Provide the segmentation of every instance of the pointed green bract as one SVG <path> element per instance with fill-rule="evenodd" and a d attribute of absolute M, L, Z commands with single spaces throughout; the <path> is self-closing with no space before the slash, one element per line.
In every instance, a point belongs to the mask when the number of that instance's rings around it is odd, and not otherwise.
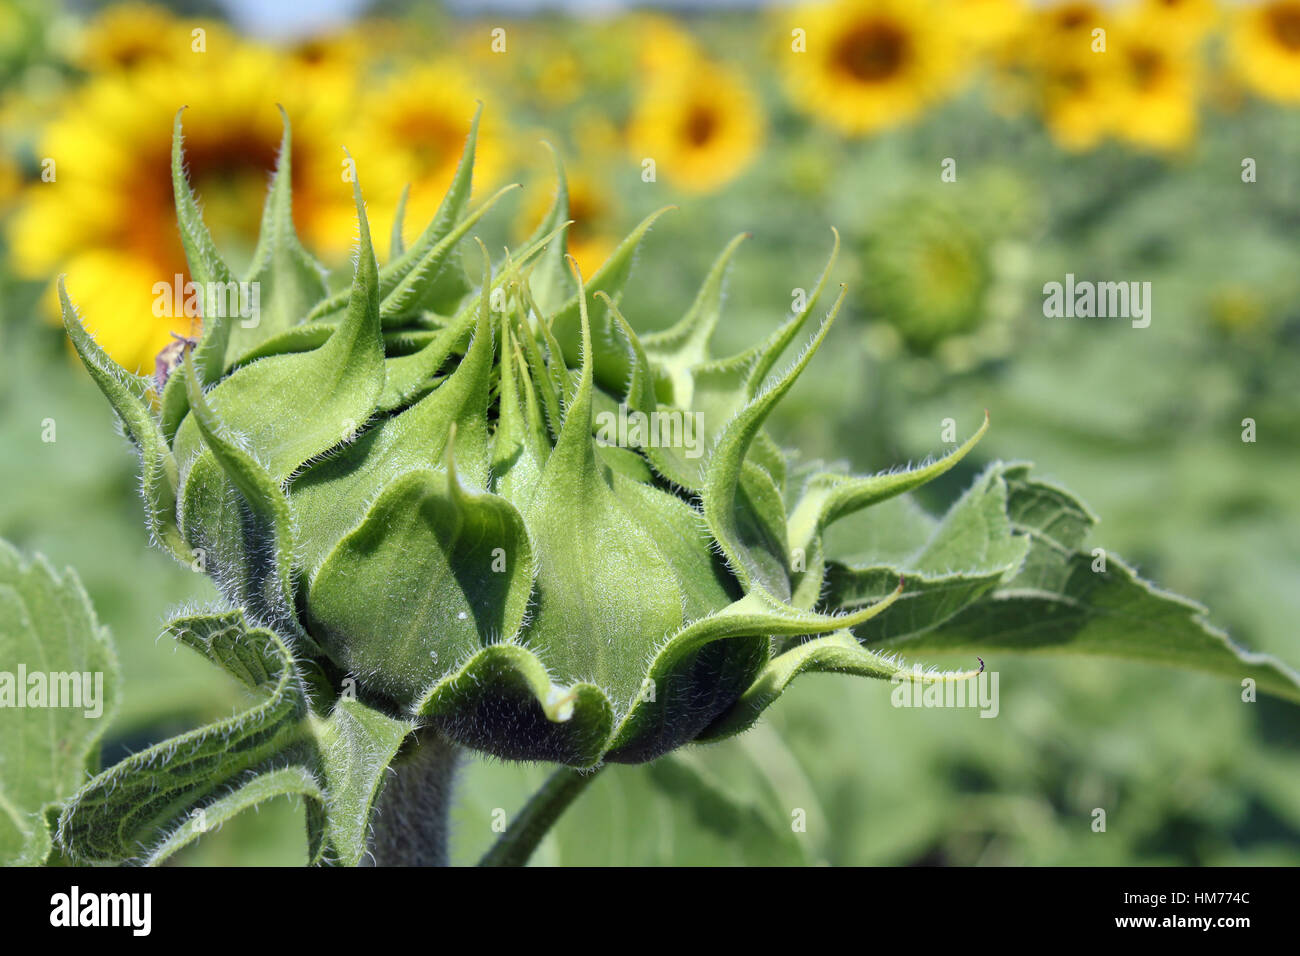
<path fill-rule="evenodd" d="M 745 471 L 745 456 L 767 416 L 804 369 L 829 330 L 843 300 L 842 292 L 840 298 L 809 345 L 790 369 L 771 386 L 752 400 L 726 426 L 711 457 L 704 485 L 705 516 L 710 528 L 736 574 L 744 584 L 760 586 L 779 596 L 788 597 L 790 591 L 785 540 L 774 540 L 770 522 L 763 521 L 783 509 L 768 476 L 760 470 Z"/>
<path fill-rule="evenodd" d="M 185 108 L 181 107 L 174 118 L 171 163 L 173 193 L 180 233 L 189 268 L 190 278 L 203 291 L 204 319 L 202 334 L 195 349 L 201 382 L 207 386 L 218 380 L 225 370 L 234 317 L 223 313 L 218 315 L 207 307 L 211 292 L 228 288 L 234 280 L 229 268 L 221 257 L 203 220 L 198 203 L 189 185 L 184 168 L 183 138 L 181 118 Z M 177 431 L 187 411 L 185 388 L 182 382 L 168 379 L 160 397 L 162 429 L 169 438 Z"/>
<path fill-rule="evenodd" d="M 453 470 L 407 472 L 387 487 L 359 525 L 330 553 L 315 576 L 307 599 L 306 624 L 333 662 L 398 700 L 410 700 L 465 658 L 490 642 L 515 636 L 524 618 L 532 580 L 532 555 L 522 517 L 504 498 L 463 488 Z M 356 602 L 356 593 L 369 593 L 368 602 Z"/>
<path fill-rule="evenodd" d="M 271 356 L 234 371 L 211 391 L 206 400 L 234 434 L 257 451 L 264 465 L 278 481 L 283 481 L 306 462 L 354 435 L 372 414 L 384 384 L 384 351 L 379 327 L 377 269 L 359 188 L 354 188 L 361 233 L 361 245 L 346 318 L 323 345 L 310 352 Z M 185 431 L 196 426 L 183 424 L 176 438 L 177 449 L 193 448 L 193 436 Z"/>
<path fill-rule="evenodd" d="M 81 324 L 61 277 L 58 288 L 65 329 L 85 367 L 117 413 L 127 436 L 137 448 L 141 465 L 141 490 L 145 505 L 146 521 L 152 538 L 180 562 L 189 563 L 190 554 L 177 526 L 175 512 L 178 476 L 176 464 L 161 427 L 147 401 L 147 387 L 144 381 L 122 369 L 96 344 Z"/>
<path fill-rule="evenodd" d="M 805 673 L 841 673 L 886 680 L 916 680 L 928 683 L 962 681 L 974 678 L 980 671 L 939 673 L 916 671 L 892 657 L 875 653 L 862 647 L 849 631 L 837 631 L 831 634 L 801 643 L 773 659 L 754 682 L 721 717 L 701 733 L 699 739 L 709 741 L 729 737 L 749 729 L 767 707 L 771 706 L 795 678 Z"/>
<path fill-rule="evenodd" d="M 328 863 L 349 866 L 360 865 L 365 858 L 373 808 L 385 782 L 385 777 L 403 742 L 415 727 L 414 721 L 392 717 L 355 699 L 341 698 L 327 720 L 315 722 L 315 733 L 319 747 L 321 775 L 326 785 L 327 818 L 324 824 L 327 835 L 326 853 Z"/>
<path fill-rule="evenodd" d="M 301 245 L 293 224 L 291 191 L 292 175 L 292 143 L 288 117 L 281 106 L 284 128 L 277 166 L 265 204 L 260 232 L 247 281 L 257 287 L 258 314 L 244 317 L 232 327 L 229 347 L 230 357 L 236 356 L 304 321 L 309 311 L 326 293 L 323 268 Z"/>
<path fill-rule="evenodd" d="M 593 351 L 585 304 L 582 308 L 583 363 L 578 391 L 566 409 L 560 436 L 545 466 L 526 519 L 540 555 L 537 583 L 537 612 L 527 640 L 549 664 L 570 678 L 591 680 L 608 690 L 615 701 L 628 699 L 641 683 L 644 661 L 655 644 L 682 625 L 682 597 L 666 558 L 616 491 L 618 477 L 608 474 L 596 455 L 592 432 Z"/>
<path fill-rule="evenodd" d="M 986 413 L 983 424 L 967 441 L 947 455 L 927 465 L 865 477 L 832 474 L 818 475 L 809 480 L 798 503 L 789 518 L 789 535 L 792 547 L 807 547 L 811 541 L 825 526 L 846 515 L 912 490 L 945 473 L 963 459 L 976 445 L 988 429 L 989 421 Z"/>

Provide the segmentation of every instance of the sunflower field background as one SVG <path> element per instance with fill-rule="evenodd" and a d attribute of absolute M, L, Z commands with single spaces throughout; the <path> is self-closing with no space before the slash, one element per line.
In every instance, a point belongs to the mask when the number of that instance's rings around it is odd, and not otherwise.
<path fill-rule="evenodd" d="M 989 409 L 991 433 L 962 467 L 925 490 L 939 507 L 992 458 L 1023 459 L 1064 480 L 1104 518 L 1105 541 L 1163 584 L 1203 603 L 1239 643 L 1300 665 L 1300 270 L 1300 1 L 1128 0 L 1124 3 L 894 0 L 532 14 L 467 12 L 472 6 L 378 0 L 341 19 L 314 16 L 311 2 L 254 22 L 247 3 L 109 4 L 0 0 L 0 538 L 77 569 L 122 655 L 124 705 L 105 743 L 105 763 L 238 706 L 239 692 L 207 663 L 154 642 L 169 608 L 210 597 L 208 582 L 146 547 L 129 452 L 105 427 L 109 413 L 63 341 L 52 280 L 62 273 L 91 330 L 119 363 L 142 371 L 192 320 L 154 317 L 152 285 L 185 272 L 168 177 L 172 114 L 184 104 L 187 162 L 209 226 L 234 266 L 248 261 L 280 138 L 279 103 L 294 123 L 294 216 L 306 246 L 347 266 L 354 216 L 341 145 L 357 159 L 377 240 L 405 201 L 407 239 L 429 218 L 450 178 L 478 101 L 483 107 L 475 197 L 522 182 L 477 229 L 490 247 L 519 243 L 545 214 L 554 187 L 550 143 L 566 165 L 571 197 L 570 249 L 588 274 L 645 214 L 673 203 L 650 237 L 663 268 L 635 273 L 625 301 L 639 328 L 662 328 L 682 313 L 719 248 L 747 232 L 730 272 L 718 351 L 725 355 L 772 329 L 824 262 L 838 228 L 849 303 L 818 368 L 778 411 L 777 438 L 864 471 L 942 451 L 945 419 L 967 435 Z M 797 685 L 767 722 L 735 741 L 604 774 L 541 847 L 539 863 L 1060 864 L 1300 864 L 1300 711 L 1266 697 L 1249 706 L 1210 677 L 1078 660 L 990 662 L 1002 674 L 1000 715 L 894 709 L 887 691 L 828 675 Z M 181 855 L 187 864 L 295 864 L 304 858 L 300 806 L 285 802 L 239 818 Z M 517 808 L 544 778 L 544 768 L 478 761 L 467 770 L 456 813 L 455 858 L 471 862 L 491 843 L 493 811 Z M 1152 283 L 1152 324 L 1043 317 L 1043 285 L 1066 275 Z M 1111 807 L 1105 834 L 1090 827 L 1095 806 Z M 807 832 L 791 831 L 793 807 L 807 811 Z"/>

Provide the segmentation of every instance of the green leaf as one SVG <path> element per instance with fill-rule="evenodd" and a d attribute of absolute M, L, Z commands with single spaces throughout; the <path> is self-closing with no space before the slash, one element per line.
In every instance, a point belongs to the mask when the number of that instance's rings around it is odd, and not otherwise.
<path fill-rule="evenodd" d="M 1015 532 L 1008 514 L 1008 490 L 1000 467 L 988 468 L 908 557 L 890 562 L 853 567 L 833 562 L 829 565 L 824 605 L 837 610 L 850 610 L 891 593 L 905 576 L 907 590 L 891 614 L 862 625 L 856 634 L 866 641 L 893 639 L 920 633 L 941 623 L 997 586 L 1005 577 L 1019 570 L 1030 548 L 1030 539 Z"/>
<path fill-rule="evenodd" d="M 43 864 L 51 848 L 46 813 L 71 795 L 97 767 L 99 740 L 117 708 L 119 675 L 116 656 L 106 630 L 101 627 L 76 575 L 69 569 L 60 577 L 41 555 L 26 561 L 12 546 L 0 539 L 0 659 L 5 670 L 0 676 L 0 866 Z"/>
<path fill-rule="evenodd" d="M 173 636 L 258 688 L 264 699 L 245 712 L 166 741 L 135 754 L 95 777 L 72 797 L 59 819 L 58 842 L 75 861 L 86 862 L 115 862 L 135 858 L 148 859 L 155 851 L 167 853 L 194 835 L 183 829 L 192 813 L 215 805 L 214 813 L 225 815 L 250 797 L 233 795 L 253 778 L 292 763 L 310 749 L 310 734 L 306 721 L 309 710 L 304 683 L 283 640 L 265 628 L 246 628 L 238 611 L 180 618 L 168 626 Z M 285 791 L 266 787 L 265 796 Z"/>
<path fill-rule="evenodd" d="M 668 755 L 648 765 L 643 771 L 653 785 L 680 807 L 679 812 L 689 815 L 696 826 L 732 847 L 738 863 L 746 865 L 801 865 L 804 861 L 803 841 L 791 828 L 789 818 L 780 816 L 749 792 L 736 789 L 733 781 L 719 776 L 710 766 L 707 760 L 688 752 Z"/>
<path fill-rule="evenodd" d="M 908 654 L 964 652 L 1065 653 L 1114 657 L 1199 670 L 1237 681 L 1252 678 L 1262 690 L 1300 702 L 1300 678 L 1293 669 L 1271 657 L 1241 649 L 1205 619 L 1205 609 L 1185 599 L 1156 589 L 1114 555 L 1104 555 L 1105 569 L 1101 570 L 1101 555 L 1079 549 L 1093 520 L 1086 509 L 1060 488 L 1029 477 L 1028 465 L 1007 466 L 1003 473 L 1009 492 L 1007 512 L 1015 530 L 1029 537 L 1030 550 L 1019 571 L 985 597 L 938 626 L 925 632 L 872 642 L 872 648 L 898 649 Z"/>

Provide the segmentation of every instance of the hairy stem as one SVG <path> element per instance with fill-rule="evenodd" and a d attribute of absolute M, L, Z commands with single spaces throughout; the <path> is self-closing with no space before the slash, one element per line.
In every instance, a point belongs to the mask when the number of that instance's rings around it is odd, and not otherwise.
<path fill-rule="evenodd" d="M 376 866 L 445 866 L 449 864 L 448 843 L 449 814 L 455 772 L 460 758 L 460 748 L 429 728 L 419 734 L 416 745 L 391 765 L 393 772 L 379 798 L 370 846 Z"/>
<path fill-rule="evenodd" d="M 521 812 L 480 861 L 479 866 L 523 866 L 562 813 L 595 778 L 601 768 L 583 772 L 563 767 L 553 773 L 538 792 L 530 799 Z"/>

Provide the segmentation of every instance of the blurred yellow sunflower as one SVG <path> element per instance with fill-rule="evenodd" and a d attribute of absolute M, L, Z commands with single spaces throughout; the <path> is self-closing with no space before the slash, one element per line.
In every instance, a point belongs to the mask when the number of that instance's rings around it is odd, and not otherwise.
<path fill-rule="evenodd" d="M 1271 0 L 1258 5 L 1244 6 L 1234 10 L 1229 45 L 1231 58 L 1237 73 L 1253 91 L 1270 99 L 1288 103 L 1300 102 L 1300 0 Z"/>
<path fill-rule="evenodd" d="M 371 220 L 383 224 L 385 215 L 391 213 L 403 185 L 411 184 L 405 223 L 410 229 L 432 217 L 452 178 L 464 146 L 477 103 L 487 99 L 471 78 L 450 61 L 441 61 L 402 70 L 364 96 L 347 140 L 367 185 L 367 204 L 377 210 Z M 473 179 L 476 193 L 500 180 L 507 161 L 506 136 L 503 128 L 501 107 L 485 101 L 477 145 Z M 352 215 L 340 208 L 332 237 L 320 236 L 326 248 L 351 235 Z"/>
<path fill-rule="evenodd" d="M 1058 145 L 1071 150 L 1086 150 L 1096 146 L 1113 130 L 1115 106 L 1121 70 L 1117 67 L 1118 56 L 1111 47 L 1109 33 L 1113 26 L 1104 7 L 1086 0 L 1072 1 L 1035 11 L 1026 29 L 1026 41 L 1022 56 L 1042 111 L 1045 126 Z"/>
<path fill-rule="evenodd" d="M 343 31 L 320 33 L 302 38 L 276 51 L 286 62 L 287 67 L 302 83 L 311 84 L 315 97 L 338 97 L 352 107 L 357 86 L 357 78 L 367 65 L 367 46 L 363 36 L 356 28 Z"/>
<path fill-rule="evenodd" d="M 629 15 L 626 27 L 630 34 L 638 38 L 639 49 L 637 59 L 642 70 L 652 79 L 672 74 L 684 65 L 692 63 L 701 57 L 701 53 L 692 35 L 670 17 L 650 12 L 640 12 Z"/>
<path fill-rule="evenodd" d="M 1206 37 L 1218 24 L 1221 14 L 1219 0 L 1140 0 L 1134 12 L 1155 33 L 1157 38 L 1194 43 Z"/>
<path fill-rule="evenodd" d="M 327 77 L 341 71 L 352 71 L 360 68 L 366 59 L 366 44 L 360 33 L 353 31 L 340 31 L 314 34 L 300 39 L 289 45 L 285 51 L 293 63 L 305 73 L 318 72 Z"/>
<path fill-rule="evenodd" d="M 1071 58 L 1044 66 L 1040 75 L 1043 118 L 1049 133 L 1058 144 L 1066 149 L 1080 151 L 1096 147 L 1112 129 L 1116 102 L 1117 73 L 1098 60 Z"/>
<path fill-rule="evenodd" d="M 722 65 L 698 60 L 681 64 L 674 74 L 665 73 L 649 82 L 639 97 L 628 125 L 628 145 L 636 162 L 653 159 L 657 173 L 681 189 L 694 192 L 712 191 L 735 179 L 752 163 L 760 148 L 764 133 L 763 113 L 758 98 L 741 72 Z"/>
<path fill-rule="evenodd" d="M 350 204 L 350 188 L 340 177 L 342 119 L 329 99 L 321 100 L 286 75 L 283 61 L 261 50 L 238 46 L 182 64 L 162 63 L 96 77 L 74 95 L 37 144 L 37 157 L 52 162 L 53 181 L 27 185 L 7 229 L 12 266 L 18 274 L 39 280 L 66 271 L 69 290 L 103 347 L 128 370 L 151 370 L 155 354 L 170 341 L 171 332 L 191 333 L 191 319 L 154 316 L 154 285 L 188 272 L 175 223 L 170 173 L 171 126 L 175 111 L 185 104 L 185 150 L 190 177 L 204 205 L 205 220 L 235 269 L 243 269 L 255 241 L 269 172 L 274 167 L 282 130 L 276 102 L 283 104 L 293 123 L 294 214 L 300 231 L 310 236 L 337 206 Z M 49 316 L 57 321 L 57 302 L 52 289 L 46 300 Z"/>
<path fill-rule="evenodd" d="M 21 183 L 21 177 L 16 163 L 6 153 L 0 152 L 0 219 L 8 213 L 13 199 L 18 195 Z"/>
<path fill-rule="evenodd" d="M 954 31 L 977 52 L 985 52 L 997 50 L 1014 38 L 1018 37 L 1028 17 L 1028 8 L 1024 0 L 943 0 L 939 15 L 952 23 Z"/>
<path fill-rule="evenodd" d="M 954 90 L 969 58 L 951 23 L 942 16 L 940 6 L 927 0 L 840 0 L 823 6 L 803 6 L 780 16 L 787 29 L 783 54 L 788 92 L 796 106 L 849 135 L 863 135 L 906 121 L 933 102 Z M 802 37 L 807 49 L 796 49 Z"/>
<path fill-rule="evenodd" d="M 547 58 L 541 66 L 537 75 L 535 92 L 543 103 L 553 106 L 564 106 L 579 98 L 583 92 L 584 82 L 583 72 L 579 58 L 572 51 L 562 51 Z"/>
<path fill-rule="evenodd" d="M 616 208 L 614 197 L 598 178 L 585 169 L 566 169 L 570 224 L 566 232 L 568 252 L 574 256 L 583 275 L 590 278 L 621 240 L 613 228 Z M 531 235 L 545 218 L 554 197 L 554 172 L 549 169 L 528 190 L 516 222 L 516 234 L 521 240 Z"/>
<path fill-rule="evenodd" d="M 152 64 L 188 61 L 211 50 L 219 53 L 219 49 L 208 44 L 229 44 L 229 32 L 217 23 L 190 19 L 180 20 L 164 8 L 147 3 L 127 2 L 107 7 L 87 24 L 80 38 L 76 62 L 86 70 L 94 72 L 136 68 Z"/>
<path fill-rule="evenodd" d="M 1111 51 L 1117 64 L 1113 114 L 1115 131 L 1119 137 L 1141 147 L 1159 150 L 1171 150 L 1185 147 L 1194 136 L 1197 124 L 1198 61 L 1194 43 L 1189 34 L 1174 32 L 1162 33 L 1155 22 L 1140 14 L 1120 25 L 1113 38 Z"/>

